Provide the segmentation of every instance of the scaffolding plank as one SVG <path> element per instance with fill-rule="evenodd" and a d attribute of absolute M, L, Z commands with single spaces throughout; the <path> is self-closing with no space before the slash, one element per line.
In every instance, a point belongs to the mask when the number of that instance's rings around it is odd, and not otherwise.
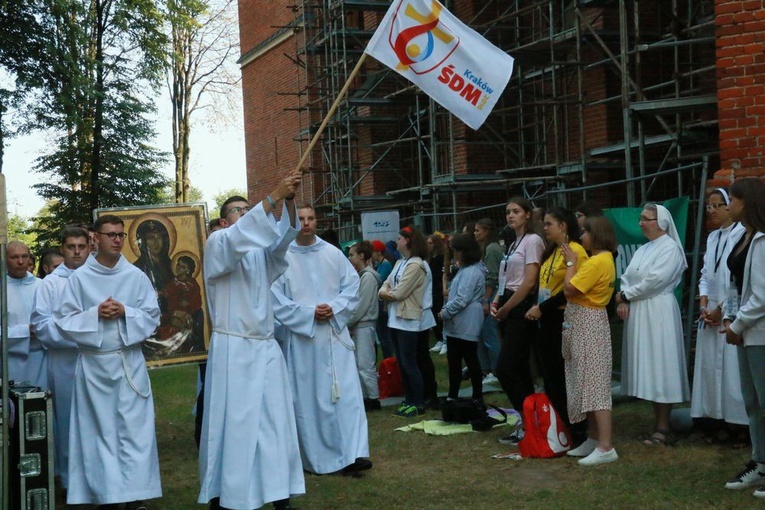
<path fill-rule="evenodd" d="M 623 152 L 625 148 L 624 142 L 592 149 L 588 152 L 590 156 L 596 156 Z M 676 138 L 671 135 L 667 134 L 650 137 L 646 137 L 643 142 L 644 146 L 651 146 L 670 143 Z M 640 144 L 639 140 L 636 139 L 630 142 L 630 149 L 638 148 Z"/>
<path fill-rule="evenodd" d="M 689 111 L 695 111 L 704 106 L 717 106 L 717 99 L 716 95 L 705 95 L 703 96 L 689 97 L 683 98 L 633 102 L 629 107 L 632 111 L 639 113 L 647 113 L 653 115 L 671 114 Z"/>

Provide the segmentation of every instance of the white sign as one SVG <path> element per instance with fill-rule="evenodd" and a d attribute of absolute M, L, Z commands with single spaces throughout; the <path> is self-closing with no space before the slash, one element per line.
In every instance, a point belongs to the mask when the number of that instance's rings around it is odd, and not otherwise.
<path fill-rule="evenodd" d="M 362 235 L 363 239 L 368 241 L 379 240 L 384 243 L 388 241 L 395 241 L 399 231 L 399 212 L 395 210 L 389 210 L 385 211 L 381 211 L 365 212 L 361 213 Z"/>

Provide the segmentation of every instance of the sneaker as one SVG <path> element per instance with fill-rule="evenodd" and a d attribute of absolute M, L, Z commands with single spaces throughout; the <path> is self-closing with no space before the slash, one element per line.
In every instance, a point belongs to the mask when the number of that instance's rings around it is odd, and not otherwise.
<path fill-rule="evenodd" d="M 507 436 L 498 439 L 498 443 L 509 446 L 516 446 L 524 437 L 524 429 L 518 429 Z"/>
<path fill-rule="evenodd" d="M 404 409 L 395 411 L 393 415 L 405 418 L 411 418 L 416 417 L 420 415 L 425 414 L 425 408 L 419 408 L 413 405 L 409 405 Z"/>
<path fill-rule="evenodd" d="M 499 381 L 498 380 L 494 374 L 490 372 L 483 379 L 482 384 L 483 386 L 490 385 L 498 385 Z"/>
<path fill-rule="evenodd" d="M 765 488 L 758 488 L 753 492 L 753 496 L 759 498 L 765 498 Z"/>
<path fill-rule="evenodd" d="M 435 345 L 430 349 L 430 352 L 440 352 L 444 345 L 444 342 L 441 341 L 437 341 Z"/>
<path fill-rule="evenodd" d="M 581 445 L 574 449 L 568 451 L 565 455 L 572 457 L 586 457 L 590 455 L 597 447 L 598 441 L 594 439 L 587 438 Z"/>
<path fill-rule="evenodd" d="M 447 346 L 445 342 L 442 346 L 440 352 L 439 350 L 439 355 L 446 355 L 447 353 Z"/>
<path fill-rule="evenodd" d="M 614 448 L 610 449 L 609 451 L 603 452 L 596 447 L 588 456 L 578 460 L 578 464 L 584 466 L 592 466 L 607 463 L 618 461 L 618 456 Z"/>
<path fill-rule="evenodd" d="M 765 485 L 765 464 L 757 463 L 754 461 L 750 461 L 742 472 L 725 484 L 725 489 L 741 489 L 754 486 Z"/>

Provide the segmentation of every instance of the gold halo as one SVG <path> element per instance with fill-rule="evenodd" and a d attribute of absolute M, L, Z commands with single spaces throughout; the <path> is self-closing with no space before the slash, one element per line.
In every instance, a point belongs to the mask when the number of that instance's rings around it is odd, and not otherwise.
<path fill-rule="evenodd" d="M 193 274 L 191 275 L 193 279 L 196 279 L 200 272 L 201 268 L 201 264 L 200 260 L 198 256 L 192 252 L 188 251 L 182 251 L 173 255 L 172 259 L 172 263 L 173 273 L 179 258 L 183 256 L 186 256 L 194 260 L 195 265 L 195 269 Z"/>
<path fill-rule="evenodd" d="M 175 248 L 177 237 L 177 232 L 173 223 L 166 217 L 160 214 L 154 212 L 150 212 L 141 215 L 134 220 L 129 227 L 128 236 L 130 247 L 136 257 L 140 257 L 141 253 L 137 241 L 137 230 L 139 225 L 148 220 L 154 220 L 158 221 L 164 225 L 168 232 L 169 241 L 168 246 L 168 255 L 172 254 Z"/>

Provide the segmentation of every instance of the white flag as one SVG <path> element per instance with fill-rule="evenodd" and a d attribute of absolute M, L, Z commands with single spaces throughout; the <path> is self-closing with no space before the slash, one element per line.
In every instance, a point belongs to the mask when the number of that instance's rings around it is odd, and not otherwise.
<path fill-rule="evenodd" d="M 446 10 L 437 0 L 394 0 L 368 45 L 365 52 L 408 79 L 473 129 L 478 129 L 492 110 L 506 86 L 512 73 L 513 58 L 493 45 Z"/>

